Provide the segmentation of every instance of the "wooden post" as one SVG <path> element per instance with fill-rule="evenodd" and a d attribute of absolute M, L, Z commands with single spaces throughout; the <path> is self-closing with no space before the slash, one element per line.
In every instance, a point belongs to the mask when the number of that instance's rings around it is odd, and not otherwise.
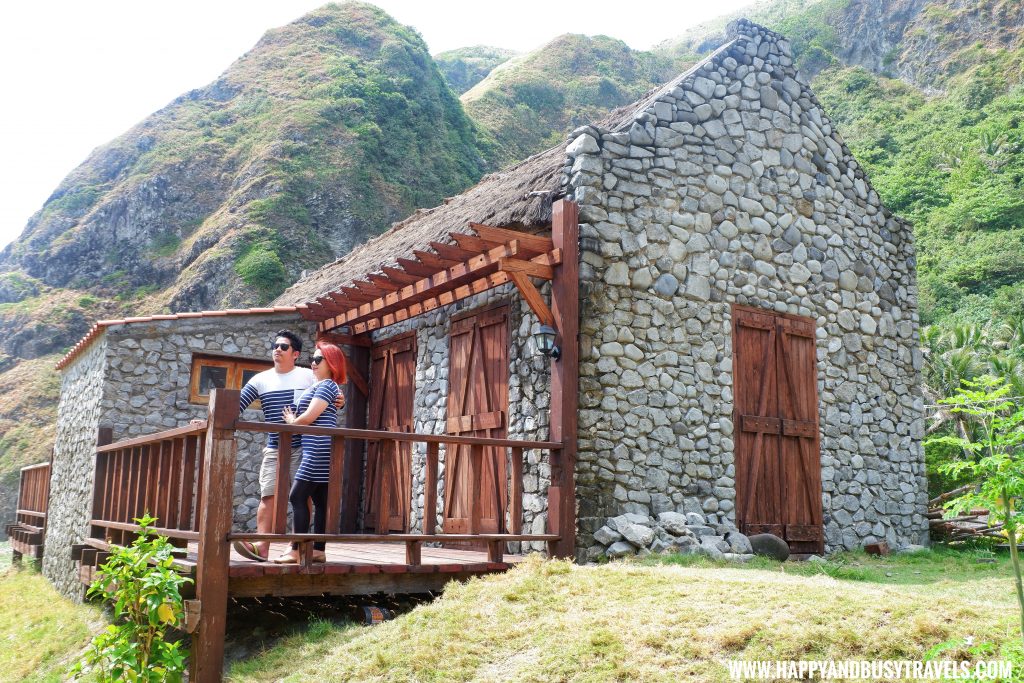
<path fill-rule="evenodd" d="M 112 454 L 104 453 L 96 453 L 94 469 L 92 519 L 103 519 L 105 501 L 114 493 L 108 490 L 107 481 L 107 467 Z M 100 426 L 97 431 L 96 444 L 97 448 L 108 445 L 113 442 L 113 431 L 111 426 Z M 92 527 L 90 533 L 91 537 L 103 537 L 103 529 L 98 527 Z"/>
<path fill-rule="evenodd" d="M 470 478 L 470 512 L 468 534 L 481 534 L 482 500 L 484 494 L 482 490 L 482 479 L 484 447 L 480 445 L 471 445 L 470 450 L 470 466 L 469 470 Z"/>
<path fill-rule="evenodd" d="M 339 533 L 340 525 L 342 498 L 342 487 L 346 448 L 346 438 L 341 436 L 334 436 L 332 440 L 327 499 L 327 508 L 325 529 L 328 534 Z"/>
<path fill-rule="evenodd" d="M 287 523 L 288 501 L 293 473 L 290 472 L 291 460 L 291 433 L 278 433 L 278 459 L 272 525 L 273 533 L 280 534 L 287 533 Z"/>
<path fill-rule="evenodd" d="M 523 464 L 524 452 L 522 448 L 514 447 L 511 451 L 511 474 L 510 511 L 510 530 L 512 534 L 522 534 L 523 503 Z"/>
<path fill-rule="evenodd" d="M 436 530 L 437 510 L 437 494 L 439 467 L 439 444 L 435 442 L 427 442 L 426 465 L 424 488 L 423 521 L 423 534 L 434 534 Z"/>
<path fill-rule="evenodd" d="M 552 533 L 561 533 L 561 539 L 549 545 L 555 556 L 569 558 L 574 556 L 576 527 L 575 474 L 578 417 L 579 307 L 579 266 L 578 205 L 568 200 L 559 200 L 553 204 L 552 225 L 552 239 L 554 247 L 562 250 L 563 258 L 561 265 L 555 269 L 552 285 L 552 312 L 560 341 L 561 357 L 551 362 L 550 440 L 563 443 L 561 451 L 550 453 L 551 485 L 559 490 L 554 496 L 549 495 L 548 526 Z"/>
<path fill-rule="evenodd" d="M 196 568 L 196 596 L 201 608 L 201 616 L 197 632 L 193 634 L 189 679 L 195 683 L 212 683 L 221 680 L 222 676 L 230 559 L 230 548 L 228 537 L 232 527 L 233 513 L 233 493 L 237 445 L 235 439 L 234 424 L 238 417 L 240 392 L 234 390 L 214 389 L 211 393 L 204 459 L 205 478 L 198 496 L 203 502 L 199 524 L 198 562 Z"/>
<path fill-rule="evenodd" d="M 367 443 L 362 439 L 348 439 L 344 464 L 341 497 L 341 533 L 356 533 L 360 506 L 360 494 L 363 476 L 363 462 Z M 345 426 L 350 428 L 365 429 L 367 425 L 367 396 L 360 392 L 353 382 L 347 382 L 346 390 Z M 350 366 L 365 378 L 369 376 L 370 348 L 361 346 L 350 346 L 347 355 Z"/>

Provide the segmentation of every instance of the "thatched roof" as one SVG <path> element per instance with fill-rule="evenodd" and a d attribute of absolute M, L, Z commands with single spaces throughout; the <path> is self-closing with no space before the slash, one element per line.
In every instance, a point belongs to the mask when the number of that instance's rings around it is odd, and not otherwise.
<path fill-rule="evenodd" d="M 477 185 L 431 209 L 420 210 L 346 255 L 299 280 L 274 301 L 274 305 L 296 306 L 314 301 L 371 274 L 380 273 L 383 266 L 396 266 L 398 258 L 411 258 L 414 250 L 432 252 L 429 242 L 453 243 L 449 235 L 454 232 L 473 234 L 470 222 L 534 233 L 550 228 L 552 204 L 564 191 L 561 178 L 566 158 L 567 142 L 539 153 L 508 169 L 486 176 Z M 717 58 L 734 44 L 735 40 L 727 43 L 683 74 L 646 94 L 636 102 L 616 109 L 592 125 L 601 130 L 614 132 L 628 129 L 638 115 L 647 110 L 655 100 L 679 85 L 705 63 Z"/>
<path fill-rule="evenodd" d="M 468 223 L 475 222 L 533 233 L 549 228 L 551 219 L 552 204 L 561 189 L 561 176 L 566 144 L 562 144 L 531 157 L 511 168 L 489 175 L 464 193 L 448 199 L 442 205 L 429 209 L 420 210 L 336 261 L 299 280 L 275 301 L 275 305 L 297 305 L 308 302 L 373 273 L 380 272 L 381 266 L 395 266 L 398 258 L 413 258 L 413 250 L 432 251 L 428 246 L 431 241 L 452 243 L 448 235 L 453 232 L 473 234 Z"/>

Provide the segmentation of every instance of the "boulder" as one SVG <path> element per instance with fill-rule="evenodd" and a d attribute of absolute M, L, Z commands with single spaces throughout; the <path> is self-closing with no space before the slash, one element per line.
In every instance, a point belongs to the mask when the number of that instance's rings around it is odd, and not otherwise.
<path fill-rule="evenodd" d="M 704 537 L 697 551 L 713 560 L 724 560 L 724 553 L 718 547 L 716 542 L 709 540 L 705 543 L 705 539 L 709 539 L 713 537 Z"/>
<path fill-rule="evenodd" d="M 619 558 L 634 555 L 637 550 L 630 543 L 623 541 L 619 541 L 614 543 L 607 549 L 606 554 L 609 558 Z"/>
<path fill-rule="evenodd" d="M 602 526 L 594 535 L 594 540 L 599 543 L 605 546 L 608 546 L 622 539 L 622 535 L 617 531 L 607 526 Z"/>
<path fill-rule="evenodd" d="M 731 531 L 725 534 L 725 540 L 729 545 L 733 553 L 740 554 L 751 554 L 753 551 L 750 541 L 747 536 L 737 531 Z"/>
<path fill-rule="evenodd" d="M 663 512 L 658 515 L 658 524 L 667 532 L 675 536 L 681 536 L 686 534 L 687 528 L 687 516 L 676 512 Z"/>
<path fill-rule="evenodd" d="M 684 555 L 693 554 L 700 546 L 698 542 L 692 537 L 688 536 L 682 536 L 677 538 L 667 546 L 666 552 L 672 552 Z"/>
<path fill-rule="evenodd" d="M 645 547 L 651 544 L 655 536 L 654 531 L 650 528 L 641 524 L 626 524 L 620 531 L 625 539 L 639 548 Z"/>
<path fill-rule="evenodd" d="M 752 548 L 754 554 L 768 557 L 782 562 L 789 558 L 790 552 L 788 544 L 781 538 L 772 534 L 758 534 L 747 537 Z"/>

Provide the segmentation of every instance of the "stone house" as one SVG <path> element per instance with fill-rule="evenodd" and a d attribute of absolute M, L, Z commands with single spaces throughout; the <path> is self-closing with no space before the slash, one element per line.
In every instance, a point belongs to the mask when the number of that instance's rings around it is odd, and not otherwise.
<path fill-rule="evenodd" d="M 182 426 L 195 418 L 205 418 L 210 387 L 237 387 L 251 374 L 273 366 L 270 357 L 275 332 L 286 327 L 311 340 L 316 332 L 291 307 L 274 308 L 186 313 L 101 321 L 60 360 L 61 396 L 51 475 L 51 488 L 43 573 L 68 595 L 81 590 L 69 550 L 87 534 L 92 502 L 94 452 L 100 427 L 110 427 L 110 440 L 120 440 Z M 243 433 L 238 452 L 238 477 L 235 488 L 235 522 L 242 528 L 255 529 L 255 508 L 259 501 L 258 472 L 261 459 L 262 440 Z M 245 412 L 248 419 L 259 419 L 255 408 Z"/>
<path fill-rule="evenodd" d="M 609 539 L 595 536 L 609 517 L 689 512 L 710 525 L 780 535 L 798 552 L 829 552 L 883 540 L 895 547 L 928 542 L 914 245 L 910 225 L 887 211 L 821 105 L 797 73 L 783 37 L 742 19 L 731 26 L 729 43 L 641 101 L 571 133 L 566 142 L 492 176 L 441 206 L 418 212 L 351 253 L 298 281 L 275 302 L 346 344 L 353 366 L 367 379 L 366 406 L 350 402 L 345 424 L 378 429 L 561 441 L 569 453 L 567 474 L 542 455 L 528 454 L 521 473 L 496 454 L 486 461 L 484 483 L 499 493 L 484 517 L 497 531 L 517 524 L 506 517 L 508 467 L 522 479 L 522 529 L 540 534 L 557 517 L 578 558 L 601 551 Z M 344 475 L 351 480 L 343 528 L 382 531 L 422 531 L 426 517 L 447 533 L 461 530 L 462 481 L 453 456 L 451 492 L 447 496 L 443 462 L 436 508 L 425 515 L 424 450 L 397 446 L 394 454 L 370 454 Z M 537 347 L 551 327 L 563 351 L 561 359 L 546 358 Z M 95 345 L 64 372 L 66 388 L 94 355 L 107 353 Z M 545 493 L 556 479 L 563 496 L 554 512 Z"/>

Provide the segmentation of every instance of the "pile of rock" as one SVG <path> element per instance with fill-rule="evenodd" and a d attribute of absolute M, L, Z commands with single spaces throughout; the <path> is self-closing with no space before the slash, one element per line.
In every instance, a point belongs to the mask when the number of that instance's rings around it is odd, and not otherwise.
<path fill-rule="evenodd" d="M 655 553 L 703 554 L 713 559 L 723 559 L 744 562 L 750 560 L 754 555 L 749 539 L 730 524 L 710 524 L 703 514 L 695 512 L 682 513 L 669 511 L 660 513 L 656 520 L 643 514 L 627 513 L 610 519 L 593 535 L 596 543 L 588 549 L 588 560 L 595 561 L 603 557 L 616 558 L 635 555 L 643 556 Z"/>

